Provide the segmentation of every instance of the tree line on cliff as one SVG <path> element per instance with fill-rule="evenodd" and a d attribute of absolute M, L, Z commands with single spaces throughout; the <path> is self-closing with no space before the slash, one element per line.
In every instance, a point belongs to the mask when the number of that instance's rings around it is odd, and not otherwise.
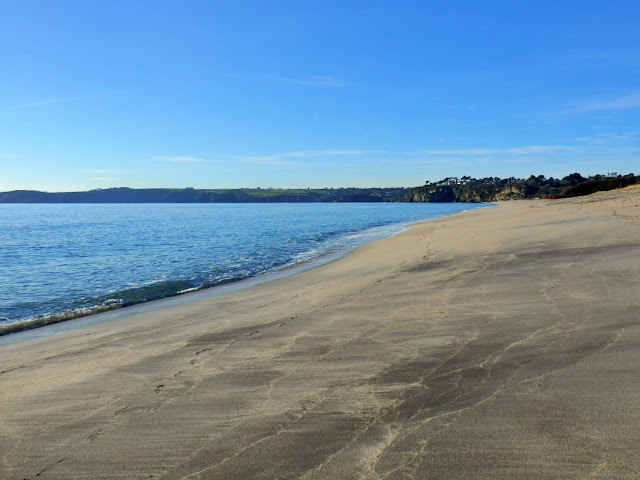
<path fill-rule="evenodd" d="M 633 174 L 621 175 L 614 173 L 584 177 L 578 173 L 573 173 L 561 179 L 547 178 L 543 175 L 532 175 L 527 179 L 490 177 L 479 179 L 466 176 L 461 178 L 449 177 L 437 182 L 427 182 L 424 186 L 413 189 L 405 196 L 405 201 L 412 202 L 489 202 L 515 199 L 538 198 L 559 198 L 585 195 L 600 191 L 612 190 L 640 183 L 640 177 Z"/>

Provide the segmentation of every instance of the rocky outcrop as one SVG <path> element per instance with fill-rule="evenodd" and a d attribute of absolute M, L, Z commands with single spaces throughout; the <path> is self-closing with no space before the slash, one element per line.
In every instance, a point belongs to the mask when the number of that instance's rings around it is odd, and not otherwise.
<path fill-rule="evenodd" d="M 454 202 L 458 200 L 451 186 L 425 186 L 423 187 L 419 187 L 414 189 L 407 194 L 405 201 L 410 202 L 424 203 L 425 202 L 437 203 Z"/>
<path fill-rule="evenodd" d="M 525 193 L 524 187 L 515 185 L 508 185 L 510 186 L 505 186 L 502 190 L 495 194 L 494 198 L 490 201 L 495 201 L 514 200 L 526 198 Z"/>
<path fill-rule="evenodd" d="M 521 185 L 507 185 L 503 187 L 492 185 L 480 184 L 470 185 L 438 186 L 428 185 L 414 189 L 407 194 L 405 201 L 410 202 L 464 202 L 473 203 L 511 200 L 525 198 L 525 188 Z"/>

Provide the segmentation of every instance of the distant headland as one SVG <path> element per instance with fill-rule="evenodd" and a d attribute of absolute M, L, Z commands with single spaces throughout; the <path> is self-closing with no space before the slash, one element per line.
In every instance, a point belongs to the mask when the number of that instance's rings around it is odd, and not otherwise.
<path fill-rule="evenodd" d="M 30 190 L 18 190 L 0 193 L 0 203 L 298 203 L 331 202 L 487 202 L 516 199 L 572 197 L 640 184 L 640 177 L 631 173 L 624 175 L 614 173 L 584 177 L 578 173 L 573 173 L 561 179 L 547 178 L 543 175 L 531 175 L 528 179 L 489 177 L 478 179 L 467 176 L 446 178 L 436 182 L 426 182 L 422 187 L 356 188 L 295 189 L 253 188 L 229 189 L 159 188 L 135 189 L 124 187 L 75 192 L 59 192 L 53 193 Z"/>
<path fill-rule="evenodd" d="M 137 189 L 121 187 L 78 192 L 70 192 L 50 193 L 38 191 L 20 190 L 0 193 L 0 203 L 301 203 L 324 202 L 401 202 L 412 189 L 406 188 L 367 188 L 311 189 L 274 189 L 270 188 L 214 189 L 203 189 L 185 188 L 181 189 L 161 188 Z"/>

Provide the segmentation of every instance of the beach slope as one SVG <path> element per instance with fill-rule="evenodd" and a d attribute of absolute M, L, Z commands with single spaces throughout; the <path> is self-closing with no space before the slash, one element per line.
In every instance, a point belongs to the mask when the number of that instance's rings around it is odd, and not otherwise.
<path fill-rule="evenodd" d="M 640 381 L 640 189 L 565 200 L 512 202 L 416 225 L 408 232 L 361 247 L 340 260 L 303 273 L 233 293 L 155 311 L 0 349 L 0 479 L 251 479 L 549 478 L 640 478 Z"/>

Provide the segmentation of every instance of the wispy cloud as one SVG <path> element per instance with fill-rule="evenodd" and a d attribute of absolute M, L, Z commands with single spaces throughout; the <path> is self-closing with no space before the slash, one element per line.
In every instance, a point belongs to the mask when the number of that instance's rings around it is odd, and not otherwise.
<path fill-rule="evenodd" d="M 329 160 L 338 157 L 353 157 L 380 154 L 386 152 L 382 150 L 363 150 L 341 149 L 327 149 L 325 150 L 308 150 L 292 151 L 268 155 L 252 156 L 235 156 L 234 159 L 249 163 L 262 165 L 285 166 L 304 166 L 304 163 L 295 161 L 305 159 L 316 159 Z"/>
<path fill-rule="evenodd" d="M 488 149 L 444 149 L 426 150 L 422 153 L 429 155 L 439 156 L 440 155 L 448 156 L 469 155 L 485 155 L 489 154 L 494 150 Z"/>
<path fill-rule="evenodd" d="M 112 182 L 119 181 L 122 179 L 115 175 L 125 175 L 130 173 L 130 171 L 124 170 L 102 169 L 86 169 L 82 171 L 85 173 L 92 174 L 90 178 L 91 181 L 104 182 Z"/>
<path fill-rule="evenodd" d="M 272 80 L 284 83 L 306 86 L 319 87 L 346 87 L 350 85 L 349 83 L 329 75 L 311 75 L 313 76 L 297 77 L 271 76 Z"/>
<path fill-rule="evenodd" d="M 233 159 L 246 163 L 258 165 L 273 166 L 298 166 L 297 162 L 287 161 L 282 159 L 274 156 L 238 156 Z"/>
<path fill-rule="evenodd" d="M 130 171 L 126 170 L 122 170 L 102 169 L 86 169 L 82 172 L 97 175 L 121 175 L 130 173 Z"/>
<path fill-rule="evenodd" d="M 582 100 L 568 109 L 568 113 L 582 113 L 602 111 L 624 110 L 640 108 L 640 91 L 637 91 L 623 95 L 604 97 L 596 97 Z"/>
<path fill-rule="evenodd" d="M 44 107 L 50 105 L 55 104 L 72 102 L 81 99 L 80 97 L 62 97 L 58 98 L 48 98 L 35 101 L 28 102 L 16 105 L 9 107 L 12 109 L 24 109 Z"/>
<path fill-rule="evenodd" d="M 275 156 L 282 158 L 303 158 L 329 156 L 357 156 L 373 154 L 384 153 L 384 150 L 342 150 L 338 149 L 336 150 L 317 150 L 295 151 L 282 153 Z"/>
<path fill-rule="evenodd" d="M 123 92 L 104 92 L 95 94 L 79 96 L 61 97 L 52 97 L 40 99 L 10 106 L 9 109 L 13 110 L 37 108 L 43 108 L 52 105 L 75 102 L 108 97 L 121 94 Z"/>
<path fill-rule="evenodd" d="M 117 181 L 121 180 L 119 178 L 111 177 L 91 177 L 90 180 L 95 181 Z"/>
<path fill-rule="evenodd" d="M 435 156 L 474 156 L 497 155 L 525 155 L 549 153 L 554 153 L 562 151 L 570 151 L 579 148 L 575 146 L 555 145 L 531 145 L 529 146 L 503 148 L 482 148 L 460 149 L 452 149 L 426 150 L 422 153 Z"/>
<path fill-rule="evenodd" d="M 587 146 L 596 145 L 612 144 L 617 145 L 623 142 L 631 143 L 636 142 L 639 134 L 627 132 L 623 132 L 621 133 L 601 133 L 594 136 L 588 136 L 576 137 L 562 140 L 565 141 L 576 142 L 587 145 Z"/>
<path fill-rule="evenodd" d="M 573 146 L 559 145 L 533 145 L 521 147 L 509 148 L 504 151 L 504 153 L 509 155 L 516 154 L 526 155 L 535 154 L 553 153 L 571 151 L 576 149 L 577 147 Z"/>
<path fill-rule="evenodd" d="M 170 163 L 177 164 L 190 164 L 206 162 L 206 160 L 202 158 L 190 156 L 154 156 L 153 159 L 160 162 Z"/>

